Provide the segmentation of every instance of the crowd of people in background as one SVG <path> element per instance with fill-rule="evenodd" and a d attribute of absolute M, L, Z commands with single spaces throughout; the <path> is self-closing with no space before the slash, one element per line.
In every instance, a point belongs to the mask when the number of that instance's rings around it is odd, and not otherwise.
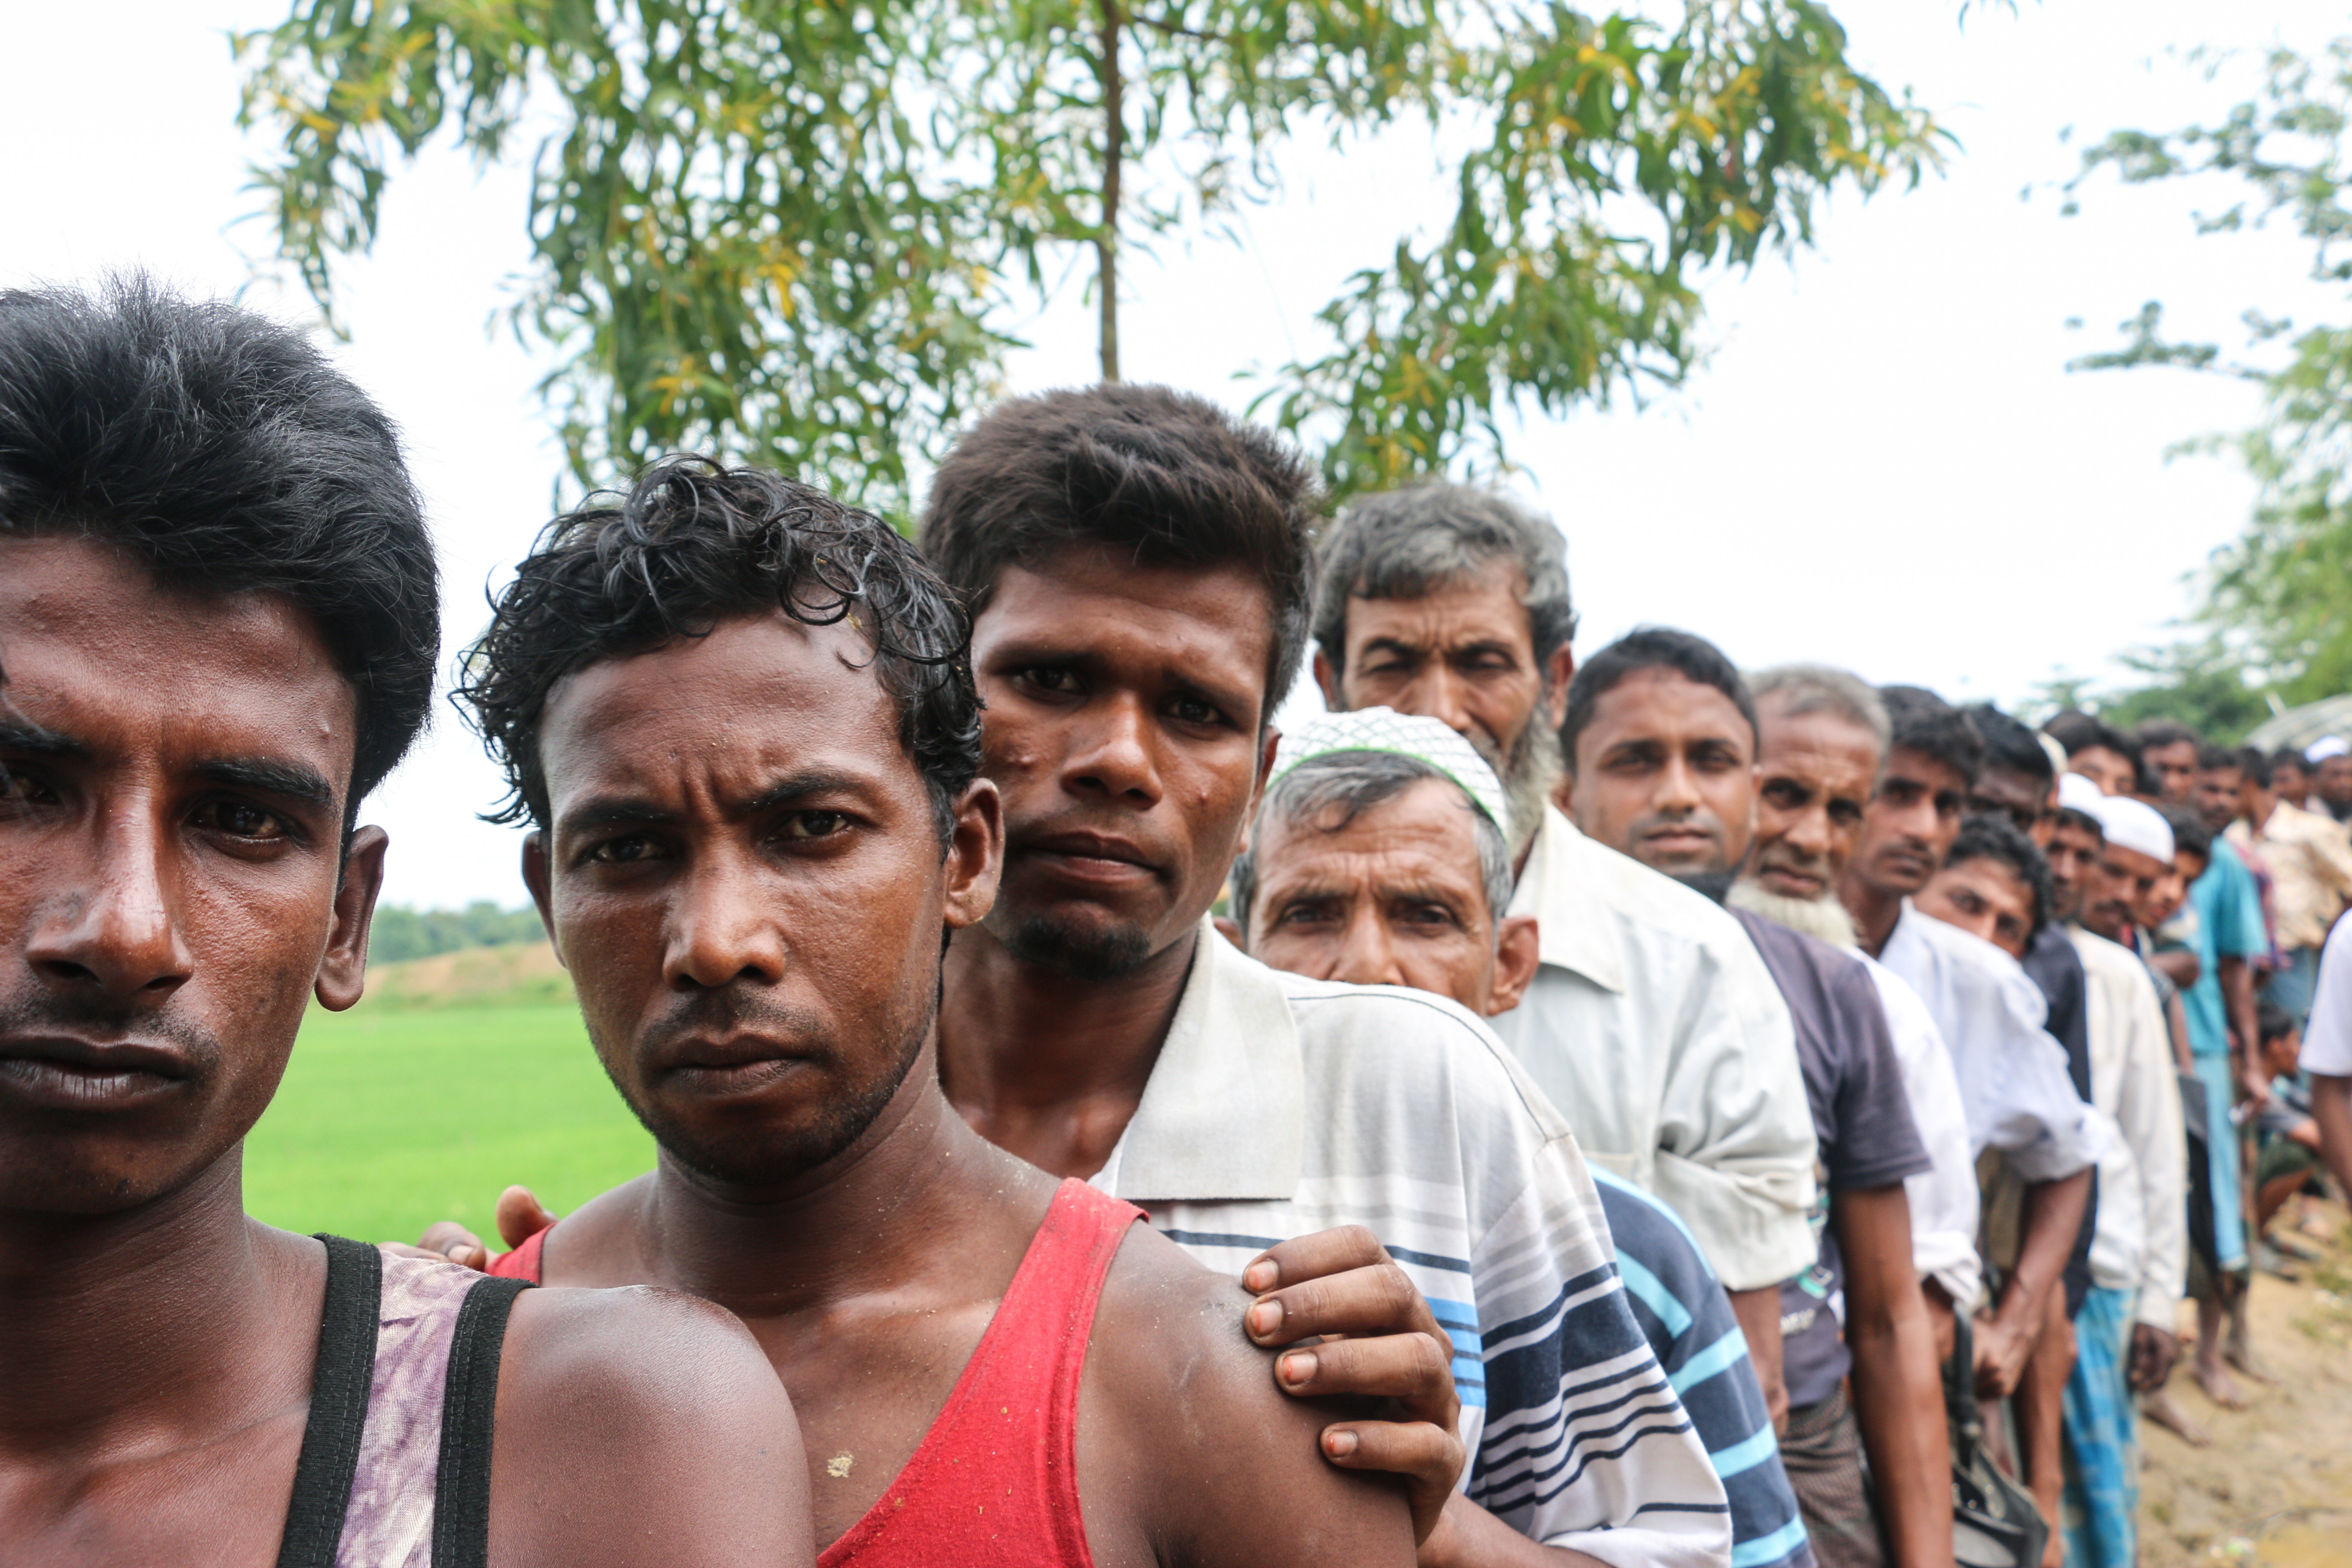
<path fill-rule="evenodd" d="M 2303 1195 L 2352 1173 L 2352 745 L 2270 754 L 2070 710 L 2040 724 L 1819 662 L 1752 668 L 1696 632 L 1651 626 L 1579 655 L 1562 528 L 1491 489 L 1430 481 L 1327 506 L 1297 450 L 1197 396 L 1124 384 L 1009 399 L 976 420 L 940 463 L 915 539 L 786 475 L 680 455 L 553 521 L 497 598 L 457 691 L 507 780 L 523 870 L 607 1075 L 660 1147 L 656 1170 L 560 1218 L 519 1186 L 499 1201 L 502 1252 L 449 1224 L 403 1247 L 294 1237 L 244 1218 L 236 1152 L 275 1087 L 306 1002 L 354 1003 L 386 841 L 357 814 L 421 726 L 440 628 L 429 541 L 388 424 L 296 334 L 141 284 L 0 296 L 0 1336 L 37 1352 L 0 1405 L 0 1557 L 159 1560 L 193 1537 L 278 1563 L 1369 1563 L 2127 1568 L 2137 1560 L 2140 1418 L 2207 1440 L 2169 1391 L 2191 1301 L 2194 1379 L 2222 1406 L 2263 1377 L 2246 1308 L 2255 1269 L 2293 1268 Z M 1274 710 L 1307 673 L 1328 712 L 1280 732 Z"/>

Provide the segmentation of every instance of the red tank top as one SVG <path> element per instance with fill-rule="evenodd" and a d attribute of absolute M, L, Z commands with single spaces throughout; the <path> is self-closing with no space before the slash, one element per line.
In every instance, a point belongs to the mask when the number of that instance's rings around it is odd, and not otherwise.
<path fill-rule="evenodd" d="M 1074 1179 L 1064 1181 L 990 1324 L 924 1439 L 879 1501 L 819 1557 L 819 1568 L 1091 1568 L 1076 1484 L 1075 1443 L 1078 1392 L 1092 1325 L 1108 1266 L 1139 1210 Z M 539 1280 L 544 1230 L 492 1263 L 491 1273 Z"/>

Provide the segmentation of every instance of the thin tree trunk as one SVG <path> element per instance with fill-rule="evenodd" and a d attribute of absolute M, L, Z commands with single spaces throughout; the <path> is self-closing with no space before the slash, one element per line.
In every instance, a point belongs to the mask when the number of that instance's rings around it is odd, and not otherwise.
<path fill-rule="evenodd" d="M 1098 68 L 1106 121 L 1101 199 L 1100 231 L 1097 241 L 1098 269 L 1099 350 L 1102 379 L 1108 383 L 1120 380 L 1117 309 L 1117 250 L 1124 137 L 1122 82 L 1118 55 L 1122 18 L 1118 0 L 1100 0 L 1102 11 Z"/>

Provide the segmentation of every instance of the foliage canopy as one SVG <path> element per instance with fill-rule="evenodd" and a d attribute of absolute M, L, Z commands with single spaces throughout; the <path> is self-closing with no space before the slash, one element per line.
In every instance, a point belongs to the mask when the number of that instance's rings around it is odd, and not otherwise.
<path fill-rule="evenodd" d="M 577 475 L 604 482 L 662 452 L 693 446 L 774 465 L 887 508 L 905 505 L 911 466 L 995 394 L 1013 308 L 1091 253 L 1105 376 L 1118 377 L 1120 248 L 1204 226 L 1233 204 L 1277 195 L 1276 153 L 1301 134 L 1348 145 L 1400 122 L 1428 127 L 1456 207 L 1440 232 L 1407 236 L 1322 309 L 1323 349 L 1271 371 L 1273 416 L 1317 445 L 1340 493 L 1447 466 L 1503 461 L 1503 428 L 1519 407 L 1554 412 L 1680 378 L 1696 356 L 1695 272 L 1807 242 L 1819 204 L 1834 189 L 1917 179 L 1943 145 L 1926 115 L 1853 68 L 1835 18 L 1814 0 L 1694 0 L 1673 26 L 1517 0 L 295 0 L 286 22 L 237 41 L 248 70 L 243 117 L 276 142 L 258 174 L 280 247 L 331 309 L 335 259 L 373 244 L 394 169 L 445 132 L 487 160 L 534 141 L 530 235 L 536 260 L 515 310 L 517 323 L 559 349 L 547 387 Z"/>
<path fill-rule="evenodd" d="M 2260 485 L 2254 513 L 2241 537 L 2216 556 L 2207 580 L 2203 620 L 2224 636 L 2205 646 L 2208 655 L 2249 664 L 2291 704 L 2352 689 L 2352 321 L 2306 325 L 2248 310 L 2242 353 L 2231 355 L 2216 343 L 2177 341 L 2166 336 L 2161 303 L 2150 302 L 2126 327 L 2122 346 L 2075 362 L 2086 369 L 2168 366 L 2252 378 L 2264 390 L 2264 415 L 2257 426 L 2228 440 Z M 2352 176 L 2352 37 L 2309 58 L 2282 47 L 2268 54 L 2259 90 L 2214 121 L 2161 132 L 2119 130 L 2086 153 L 2083 178 L 2105 167 L 2131 184 L 2203 178 L 2233 194 L 2228 206 L 2198 219 L 2200 233 L 2232 232 L 2284 216 L 2310 247 L 2312 278 L 2352 298 L 2352 209 L 2345 199 Z"/>

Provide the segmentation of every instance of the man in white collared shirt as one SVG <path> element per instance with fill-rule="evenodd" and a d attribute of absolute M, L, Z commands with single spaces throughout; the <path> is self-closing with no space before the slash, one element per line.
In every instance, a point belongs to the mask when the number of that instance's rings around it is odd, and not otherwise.
<path fill-rule="evenodd" d="M 1738 922 L 1705 897 L 1582 836 L 1549 799 L 1560 773 L 1558 732 L 1574 666 L 1569 644 L 1574 623 L 1557 530 L 1487 490 L 1434 483 L 1358 500 L 1325 534 L 1315 626 L 1317 678 L 1332 709 L 1381 706 L 1438 719 L 1466 737 L 1496 765 L 1509 795 L 1521 870 L 1510 913 L 1538 916 L 1542 963 L 1526 999 L 1496 1027 L 1572 1127 L 1586 1157 L 1648 1189 L 1679 1212 L 1731 1293 L 1776 1415 L 1786 1407 L 1779 1366 L 1779 1283 L 1810 1267 L 1817 1248 L 1805 1215 L 1812 1201 L 1815 1142 L 1790 1016 L 1767 968 Z"/>

